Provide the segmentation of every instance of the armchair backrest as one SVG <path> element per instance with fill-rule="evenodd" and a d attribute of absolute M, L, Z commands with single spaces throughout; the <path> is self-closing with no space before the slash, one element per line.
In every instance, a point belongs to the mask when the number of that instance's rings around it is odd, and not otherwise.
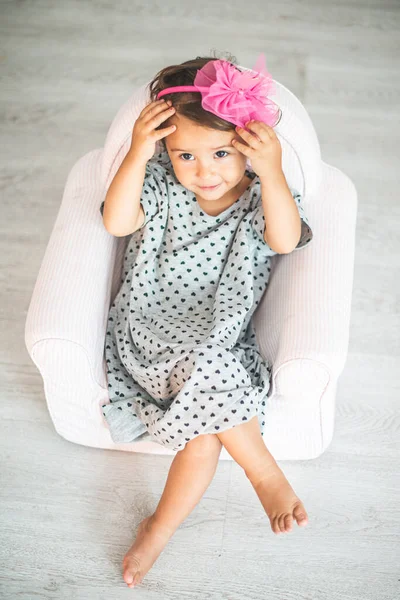
<path fill-rule="evenodd" d="M 275 81 L 277 92 L 273 99 L 280 107 L 282 111 L 282 117 L 280 123 L 274 128 L 282 145 L 282 164 L 284 173 L 289 185 L 299 191 L 306 201 L 308 195 L 313 195 L 319 187 L 321 176 L 321 161 L 320 148 L 317 136 L 309 115 L 302 104 L 295 95 L 279 82 Z M 103 153 L 101 174 L 106 193 L 130 147 L 133 127 L 136 120 L 145 106 L 150 102 L 149 81 L 134 91 L 132 95 L 119 110 L 111 125 L 106 138 Z M 161 142 L 156 143 L 156 153 L 161 152 L 163 148 Z M 247 161 L 248 168 L 251 168 L 251 163 Z M 238 65 L 243 71 L 247 69 Z"/>

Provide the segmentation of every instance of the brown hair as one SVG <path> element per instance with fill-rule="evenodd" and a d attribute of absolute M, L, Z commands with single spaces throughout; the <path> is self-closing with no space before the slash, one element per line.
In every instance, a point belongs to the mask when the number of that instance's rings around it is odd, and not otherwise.
<path fill-rule="evenodd" d="M 222 131 L 232 131 L 236 128 L 234 123 L 225 120 L 204 109 L 201 104 L 201 94 L 198 92 L 190 92 L 172 92 L 164 95 L 162 98 L 171 101 L 177 113 L 205 127 Z M 193 85 L 198 70 L 210 61 L 221 60 L 217 57 L 205 57 L 197 56 L 196 59 L 189 60 L 177 65 L 168 66 L 159 71 L 149 85 L 151 102 L 157 100 L 158 93 L 164 89 L 175 86 Z M 168 127 L 172 124 L 169 118 L 156 128 L 156 130 Z M 233 64 L 237 64 L 236 58 L 229 54 L 228 58 L 222 58 L 222 60 L 227 60 Z M 166 150 L 165 137 L 161 141 Z"/>

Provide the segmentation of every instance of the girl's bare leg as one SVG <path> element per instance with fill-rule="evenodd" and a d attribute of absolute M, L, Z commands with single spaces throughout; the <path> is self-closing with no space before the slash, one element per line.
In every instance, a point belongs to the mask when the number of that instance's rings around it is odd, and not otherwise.
<path fill-rule="evenodd" d="M 158 506 L 154 514 L 144 519 L 140 524 L 135 542 L 125 556 L 123 562 L 123 577 L 128 586 L 132 587 L 141 582 L 164 548 L 167 543 L 179 526 L 196 506 L 213 479 L 217 467 L 222 445 L 216 434 L 201 435 L 187 443 L 184 449 L 176 454 L 170 468 L 166 484 Z"/>
<path fill-rule="evenodd" d="M 274 459 L 266 447 L 261 432 L 257 415 L 251 420 L 216 435 L 225 447 L 228 452 L 243 469 L 254 488 L 270 520 L 272 531 L 277 534 L 284 533 L 292 530 L 293 519 L 296 519 L 298 526 L 305 526 L 308 521 L 308 516 L 302 503 L 297 496 Z"/>

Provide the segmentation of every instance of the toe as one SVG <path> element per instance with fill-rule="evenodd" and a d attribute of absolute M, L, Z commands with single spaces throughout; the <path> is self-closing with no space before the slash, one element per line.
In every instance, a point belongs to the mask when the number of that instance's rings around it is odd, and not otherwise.
<path fill-rule="evenodd" d="M 128 587 L 133 587 L 137 585 L 142 582 L 141 581 L 140 572 L 137 572 L 134 577 L 132 584 L 133 585 Z"/>
<path fill-rule="evenodd" d="M 123 578 L 126 583 L 131 586 L 134 582 L 134 580 L 137 576 L 139 567 L 139 561 L 134 557 L 130 556 L 129 559 L 125 558 L 123 562 Z"/>
<path fill-rule="evenodd" d="M 134 587 L 140 583 L 140 572 L 132 573 L 133 572 L 128 572 L 125 574 L 124 572 L 124 580 L 127 584 L 129 588 L 133 588 Z"/>
<path fill-rule="evenodd" d="M 291 514 L 288 514 L 284 516 L 284 522 L 285 530 L 288 531 L 292 531 L 293 517 Z"/>
<path fill-rule="evenodd" d="M 272 531 L 276 534 L 280 534 L 281 532 L 279 525 L 279 521 L 278 517 L 276 517 L 271 520 L 271 525 Z"/>
<path fill-rule="evenodd" d="M 296 520 L 298 525 L 300 526 L 304 526 L 306 525 L 308 521 L 308 517 L 303 505 L 300 503 L 295 507 L 293 511 L 293 515 Z"/>
<path fill-rule="evenodd" d="M 284 514 L 280 516 L 278 520 L 279 524 L 280 531 L 284 533 L 286 532 L 285 525 L 285 514 Z"/>
<path fill-rule="evenodd" d="M 133 579 L 134 579 L 133 575 L 130 571 L 126 570 L 123 574 L 123 578 L 124 580 L 128 585 L 133 583 Z"/>

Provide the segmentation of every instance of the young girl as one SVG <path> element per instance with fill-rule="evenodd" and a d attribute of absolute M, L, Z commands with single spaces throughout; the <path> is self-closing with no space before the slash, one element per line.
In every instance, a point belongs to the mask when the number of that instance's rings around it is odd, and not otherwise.
<path fill-rule="evenodd" d="M 260 354 L 251 320 L 267 286 L 272 255 L 285 254 L 308 245 L 313 236 L 298 193 L 288 187 L 282 168 L 280 143 L 273 129 L 280 111 L 267 97 L 273 82 L 262 63 L 263 54 L 252 72 L 241 71 L 230 61 L 201 57 L 161 70 L 150 84 L 150 100 L 134 124 L 130 149 L 113 180 L 101 208 L 105 228 L 115 236 L 131 235 L 125 254 L 122 285 L 110 309 L 105 348 L 110 402 L 102 407 L 115 443 L 150 438 L 176 451 L 159 505 L 154 513 L 141 522 L 135 542 L 123 559 L 123 578 L 130 588 L 141 582 L 175 531 L 198 503 L 214 476 L 222 445 L 244 470 L 268 515 L 273 533 L 291 532 L 294 519 L 300 527 L 308 524 L 307 512 L 264 443 L 262 429 L 265 422 L 264 406 L 270 383 L 271 367 Z M 154 159 L 156 141 L 161 140 L 164 150 Z M 245 167 L 250 159 L 253 171 Z"/>

